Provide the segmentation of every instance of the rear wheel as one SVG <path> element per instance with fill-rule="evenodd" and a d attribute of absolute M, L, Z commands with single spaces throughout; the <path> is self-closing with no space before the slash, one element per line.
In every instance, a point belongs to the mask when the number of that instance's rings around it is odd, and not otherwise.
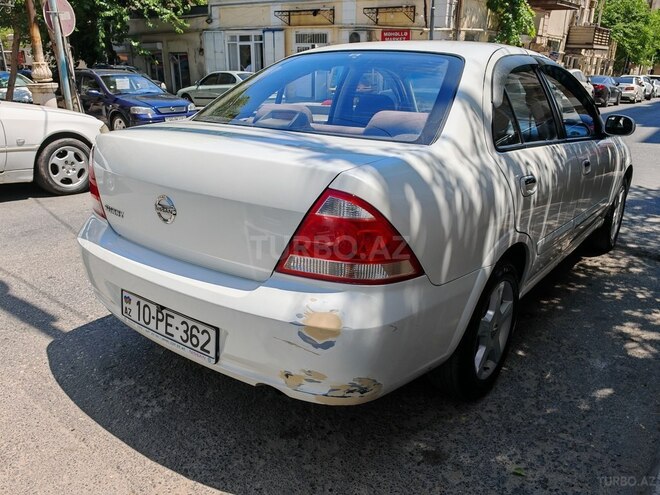
<path fill-rule="evenodd" d="M 452 356 L 441 366 L 429 374 L 429 378 L 444 391 L 456 397 L 466 400 L 474 400 L 484 396 L 492 387 L 500 371 L 508 352 L 510 339 L 515 327 L 519 298 L 519 285 L 515 267 L 507 260 L 502 260 L 496 266 L 484 290 L 464 335 Z"/>
<path fill-rule="evenodd" d="M 62 138 L 54 141 L 43 148 L 37 157 L 35 171 L 35 181 L 40 187 L 49 192 L 60 195 L 78 193 L 84 191 L 88 186 L 88 170 L 90 147 L 80 140 L 73 138 Z"/>
<path fill-rule="evenodd" d="M 614 105 L 617 106 L 620 104 L 620 100 L 621 98 L 620 94 L 617 94 Z"/>
<path fill-rule="evenodd" d="M 628 180 L 624 180 L 618 191 L 616 196 L 607 213 L 603 225 L 596 230 L 591 236 L 592 245 L 599 251 L 603 253 L 609 252 L 615 247 L 622 222 L 629 185 Z"/>

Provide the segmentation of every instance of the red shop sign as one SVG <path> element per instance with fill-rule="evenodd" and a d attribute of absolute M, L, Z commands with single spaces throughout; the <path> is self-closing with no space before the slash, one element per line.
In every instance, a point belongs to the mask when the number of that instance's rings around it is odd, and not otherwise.
<path fill-rule="evenodd" d="M 406 41 L 411 39 L 411 30 L 407 29 L 398 30 L 392 29 L 383 29 L 381 32 L 381 41 Z"/>

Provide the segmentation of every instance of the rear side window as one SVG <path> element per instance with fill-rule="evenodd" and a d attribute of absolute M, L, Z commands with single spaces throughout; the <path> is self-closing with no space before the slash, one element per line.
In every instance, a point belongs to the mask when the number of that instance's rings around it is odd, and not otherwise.
<path fill-rule="evenodd" d="M 463 66 L 462 59 L 449 55 L 409 52 L 355 50 L 304 54 L 286 59 L 262 71 L 230 91 L 198 113 L 194 120 L 240 126 L 265 127 L 290 131 L 426 144 L 432 142 L 438 133 L 455 95 Z"/>
<path fill-rule="evenodd" d="M 505 84 L 505 92 L 510 102 L 511 107 L 519 126 L 523 142 L 530 143 L 548 141 L 557 139 L 557 132 L 554 117 L 548 99 L 539 79 L 531 66 L 521 66 L 510 73 Z"/>
<path fill-rule="evenodd" d="M 521 144 L 522 142 L 515 119 L 512 107 L 508 97 L 505 92 L 501 104 L 493 109 L 493 121 L 492 125 L 493 139 L 496 146 L 498 148 Z"/>
<path fill-rule="evenodd" d="M 236 82 L 235 78 L 232 74 L 226 73 L 221 73 L 217 76 L 219 76 L 218 80 L 218 84 L 233 84 Z"/>

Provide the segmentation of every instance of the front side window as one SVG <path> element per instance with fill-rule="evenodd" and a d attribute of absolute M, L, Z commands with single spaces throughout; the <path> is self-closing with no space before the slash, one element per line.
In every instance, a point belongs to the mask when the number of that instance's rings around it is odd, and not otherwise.
<path fill-rule="evenodd" d="M 368 51 L 341 51 L 302 55 L 281 61 L 247 80 L 198 113 L 194 120 L 241 126 L 266 127 L 301 132 L 351 136 L 427 144 L 434 139 L 453 99 L 463 66 L 461 59 L 453 56 L 408 52 Z"/>
<path fill-rule="evenodd" d="M 81 91 L 83 94 L 90 90 L 96 90 L 96 91 L 100 90 L 99 82 L 93 77 L 87 76 L 83 76 L 81 83 Z"/>
<path fill-rule="evenodd" d="M 210 74 L 201 80 L 200 85 L 214 85 L 218 84 L 218 74 Z"/>
<path fill-rule="evenodd" d="M 582 101 L 577 86 L 573 89 L 567 86 L 572 82 L 567 79 L 567 74 L 559 69 L 552 66 L 547 66 L 542 69 L 560 113 L 561 119 L 561 124 L 563 127 L 567 138 L 583 138 L 595 136 L 597 133 L 594 115 L 592 115 L 586 107 L 587 103 Z"/>
<path fill-rule="evenodd" d="M 549 101 L 538 77 L 532 65 L 525 65 L 514 69 L 509 75 L 505 84 L 505 92 L 508 97 L 510 104 L 519 126 L 523 141 L 529 143 L 548 141 L 557 139 L 557 132 L 554 118 Z"/>

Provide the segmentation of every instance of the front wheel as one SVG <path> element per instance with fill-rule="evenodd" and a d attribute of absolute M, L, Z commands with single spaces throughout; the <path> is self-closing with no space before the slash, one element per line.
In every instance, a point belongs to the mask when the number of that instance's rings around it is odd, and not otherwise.
<path fill-rule="evenodd" d="M 86 143 L 74 138 L 64 138 L 55 140 L 42 149 L 37 158 L 35 168 L 35 182 L 43 189 L 51 193 L 61 195 L 78 193 L 84 191 L 88 186 L 88 171 L 90 148 Z"/>
<path fill-rule="evenodd" d="M 112 130 L 120 130 L 128 128 L 128 125 L 125 118 L 120 114 L 117 114 L 112 118 L 111 125 Z"/>
<path fill-rule="evenodd" d="M 627 180 L 624 180 L 618 191 L 616 196 L 607 213 L 603 225 L 596 230 L 592 235 L 592 244 L 596 249 L 604 254 L 612 250 L 616 245 L 620 229 L 622 222 L 629 185 Z"/>
<path fill-rule="evenodd" d="M 483 292 L 463 337 L 457 348 L 447 362 L 429 374 L 431 380 L 447 393 L 464 400 L 475 400 L 484 396 L 492 387 L 502 367 L 508 351 L 510 339 L 515 327 L 519 298 L 519 285 L 516 269 L 507 259 L 497 264 Z"/>

